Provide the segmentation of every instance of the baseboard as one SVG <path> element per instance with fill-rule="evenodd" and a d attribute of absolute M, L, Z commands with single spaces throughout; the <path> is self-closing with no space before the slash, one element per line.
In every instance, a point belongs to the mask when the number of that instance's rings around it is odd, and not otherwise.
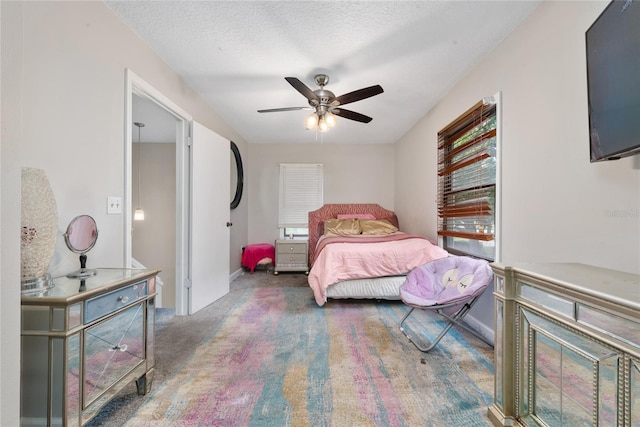
<path fill-rule="evenodd" d="M 241 268 L 237 270 L 230 275 L 229 280 L 230 283 L 242 274 L 243 274 L 243 269 Z"/>
<path fill-rule="evenodd" d="M 26 427 L 34 427 L 47 426 L 56 427 L 58 426 L 63 427 L 62 419 L 59 417 L 53 417 L 50 425 L 47 422 L 47 417 L 42 418 L 30 417 L 21 417 L 20 421 L 20 425 Z"/>
<path fill-rule="evenodd" d="M 488 342 L 494 345 L 495 341 L 495 334 L 493 330 L 485 324 L 474 318 L 471 314 L 467 314 L 464 318 L 464 323 L 467 324 L 470 328 L 474 330 Z"/>

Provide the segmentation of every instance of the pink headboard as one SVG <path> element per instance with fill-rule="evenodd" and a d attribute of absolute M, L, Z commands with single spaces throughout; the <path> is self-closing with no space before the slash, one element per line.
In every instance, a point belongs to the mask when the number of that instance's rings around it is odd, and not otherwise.
<path fill-rule="evenodd" d="M 315 250 L 317 242 L 320 236 L 319 226 L 324 225 L 324 221 L 332 218 L 336 218 L 338 214 L 362 214 L 366 213 L 371 214 L 377 219 L 390 219 L 394 225 L 398 226 L 397 219 L 394 212 L 383 208 L 377 204 L 326 204 L 314 211 L 308 212 L 309 234 L 309 261 L 311 266 L 315 258 Z"/>

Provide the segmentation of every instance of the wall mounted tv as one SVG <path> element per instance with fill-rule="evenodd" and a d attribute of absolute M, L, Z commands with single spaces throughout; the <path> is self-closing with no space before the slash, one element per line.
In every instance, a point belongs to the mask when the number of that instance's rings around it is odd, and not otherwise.
<path fill-rule="evenodd" d="M 613 160 L 640 153 L 640 0 L 613 0 L 586 32 L 586 46 L 589 116 L 590 146 L 591 162 L 606 160 Z"/>

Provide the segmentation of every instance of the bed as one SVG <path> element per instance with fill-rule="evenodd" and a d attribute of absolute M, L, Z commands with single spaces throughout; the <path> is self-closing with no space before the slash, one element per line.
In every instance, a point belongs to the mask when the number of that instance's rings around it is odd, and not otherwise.
<path fill-rule="evenodd" d="M 346 298 L 400 300 L 399 288 L 404 283 L 406 274 L 416 267 L 432 260 L 447 257 L 448 253 L 424 237 L 406 233 L 399 230 L 399 222 L 395 213 L 376 204 L 326 204 L 317 210 L 309 212 L 309 261 L 311 268 L 309 274 L 308 281 L 318 305 L 323 306 L 328 299 L 341 299 Z"/>

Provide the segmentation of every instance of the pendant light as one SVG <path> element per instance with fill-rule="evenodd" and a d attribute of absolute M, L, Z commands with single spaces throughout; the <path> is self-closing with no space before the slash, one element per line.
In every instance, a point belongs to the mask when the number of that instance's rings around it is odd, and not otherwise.
<path fill-rule="evenodd" d="M 138 187 L 137 198 L 138 200 L 137 207 L 134 213 L 134 221 L 140 221 L 144 220 L 144 210 L 140 206 L 140 179 L 141 175 L 140 170 L 140 163 L 141 149 L 140 145 L 141 141 L 140 134 L 140 129 L 146 125 L 141 122 L 134 122 L 134 125 L 138 127 L 138 152 L 137 161 Z"/>

